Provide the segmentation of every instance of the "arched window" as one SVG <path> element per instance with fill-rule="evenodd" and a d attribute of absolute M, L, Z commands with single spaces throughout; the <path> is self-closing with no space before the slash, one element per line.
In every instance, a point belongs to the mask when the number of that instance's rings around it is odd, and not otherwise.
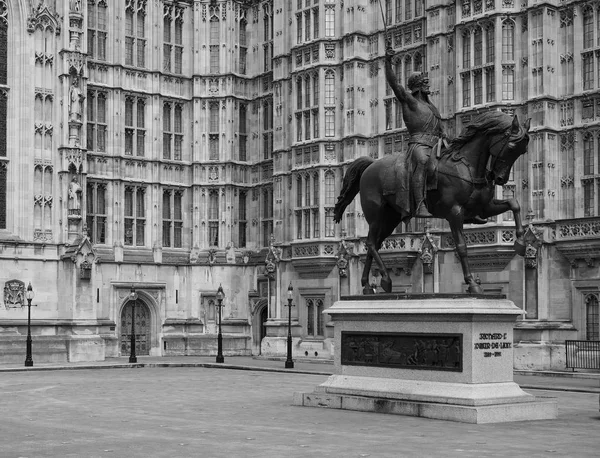
<path fill-rule="evenodd" d="M 297 179 L 297 187 L 296 202 L 296 206 L 298 207 L 302 207 L 303 197 L 302 176 L 298 174 Z"/>
<path fill-rule="evenodd" d="M 305 206 L 310 206 L 311 200 L 311 190 L 310 179 L 310 175 L 306 175 L 304 185 L 305 183 Z"/>
<path fill-rule="evenodd" d="M 313 106 L 318 106 L 319 104 L 319 74 L 315 73 L 312 78 L 313 82 Z"/>
<path fill-rule="evenodd" d="M 391 24 L 392 12 L 392 0 L 386 0 L 385 3 L 385 15 L 386 25 L 390 25 Z"/>
<path fill-rule="evenodd" d="M 325 105 L 335 105 L 335 75 L 333 71 L 329 70 L 325 74 Z"/>
<path fill-rule="evenodd" d="M 311 106 L 310 99 L 311 92 L 310 87 L 311 78 L 307 75 L 305 79 L 305 107 L 307 108 Z"/>
<path fill-rule="evenodd" d="M 211 102 L 209 106 L 210 133 L 219 133 L 220 124 L 219 115 L 219 102 Z M 166 113 L 165 116 L 166 118 Z"/>
<path fill-rule="evenodd" d="M 324 305 L 324 301 L 322 297 L 313 297 L 311 298 L 306 298 L 306 311 L 307 315 L 306 328 L 306 332 L 308 336 L 316 337 L 320 337 L 324 336 L 324 321 L 323 317 Z"/>
<path fill-rule="evenodd" d="M 594 162 L 593 147 L 594 139 L 591 133 L 586 133 L 583 139 L 583 143 L 584 175 L 594 175 Z"/>
<path fill-rule="evenodd" d="M 296 82 L 297 102 L 297 109 L 302 109 L 303 91 L 302 78 L 299 77 Z"/>
<path fill-rule="evenodd" d="M 335 5 L 325 5 L 325 37 L 335 37 Z"/>
<path fill-rule="evenodd" d="M 7 85 L 8 55 L 8 22 L 6 16 L 2 15 L 0 18 L 0 84 Z M 0 90 L 0 157 L 6 158 L 7 154 L 7 127 L 8 91 Z M 7 189 L 7 171 L 8 163 L 4 161 L 0 161 L 0 229 L 6 229 L 7 225 L 6 217 Z M 0 11 L 7 12 L 7 6 L 4 0 L 0 0 Z"/>
<path fill-rule="evenodd" d="M 395 66 L 395 73 L 398 83 L 401 83 L 402 81 L 402 65 L 399 63 L 398 62 Z M 391 91 L 391 88 L 388 84 L 388 86 L 390 89 Z"/>
<path fill-rule="evenodd" d="M 485 36 L 486 34 L 486 63 L 493 63 L 495 56 L 495 28 L 493 23 L 486 28 Z"/>
<path fill-rule="evenodd" d="M 404 64 L 404 68 L 405 86 L 412 72 L 412 60 L 411 56 L 406 56 L 405 59 Z"/>
<path fill-rule="evenodd" d="M 585 297 L 586 315 L 586 340 L 600 340 L 600 336 L 599 305 L 598 296 L 595 294 L 589 294 Z"/>
<path fill-rule="evenodd" d="M 240 46 L 246 46 L 247 44 L 247 21 L 245 20 L 241 20 L 239 24 L 239 42 Z"/>
<path fill-rule="evenodd" d="M 502 69 L 502 100 L 514 100 L 514 69 L 512 66 L 508 66 Z"/>
<path fill-rule="evenodd" d="M 335 109 L 333 108 L 326 108 L 325 111 L 325 136 L 328 137 L 334 137 L 335 135 Z"/>
<path fill-rule="evenodd" d="M 242 75 L 246 73 L 247 56 L 247 24 L 246 20 L 241 20 L 239 24 L 239 71 Z"/>
<path fill-rule="evenodd" d="M 266 11 L 263 19 L 264 25 L 264 41 L 268 41 L 272 38 L 270 32 L 271 32 L 270 19 L 271 19 L 269 15 L 268 15 Z"/>
<path fill-rule="evenodd" d="M 418 17 L 422 15 L 423 13 L 423 0 L 415 0 L 415 17 Z"/>
<path fill-rule="evenodd" d="M 413 61 L 413 68 L 415 72 L 423 72 L 423 59 L 421 53 L 417 52 L 414 56 Z"/>
<path fill-rule="evenodd" d="M 209 238 L 209 246 L 219 246 L 219 190 L 211 190 L 209 193 L 209 215 L 208 213 L 209 230 L 208 234 Z"/>
<path fill-rule="evenodd" d="M 210 57 L 209 62 L 210 67 L 209 69 L 210 73 L 219 73 L 220 51 L 220 45 L 221 41 L 220 36 L 220 24 L 219 19 L 214 15 L 210 20 L 210 36 L 209 53 Z"/>
<path fill-rule="evenodd" d="M 478 66 L 482 64 L 483 56 L 483 38 L 482 29 L 478 27 L 475 31 L 474 34 L 473 46 L 474 52 L 474 66 Z"/>
<path fill-rule="evenodd" d="M 320 202 L 320 180 L 319 173 L 318 171 L 313 174 L 313 204 L 314 206 L 318 206 Z"/>
<path fill-rule="evenodd" d="M 325 178 L 324 182 L 325 188 L 325 206 L 333 206 L 335 203 L 335 176 L 333 171 L 329 170 L 325 173 Z"/>
<path fill-rule="evenodd" d="M 462 61 L 462 65 L 465 69 L 471 67 L 471 35 L 468 30 L 463 33 L 463 40 Z"/>
<path fill-rule="evenodd" d="M 594 46 L 594 9 L 590 6 L 585 6 L 583 13 L 583 48 L 590 48 Z"/>
<path fill-rule="evenodd" d="M 597 46 L 600 46 L 600 14 L 597 14 L 596 17 L 596 32 L 597 42 Z"/>
<path fill-rule="evenodd" d="M 502 24 L 502 61 L 514 61 L 514 35 L 515 25 L 512 20 L 505 20 Z"/>
<path fill-rule="evenodd" d="M 107 37 L 108 28 L 107 23 L 107 3 L 103 0 L 95 2 L 88 2 L 87 34 L 88 36 L 88 57 L 92 59 L 106 61 Z"/>

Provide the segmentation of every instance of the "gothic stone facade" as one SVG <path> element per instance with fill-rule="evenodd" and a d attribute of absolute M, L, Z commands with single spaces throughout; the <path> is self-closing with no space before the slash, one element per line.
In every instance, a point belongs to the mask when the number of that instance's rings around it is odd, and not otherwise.
<path fill-rule="evenodd" d="M 367 226 L 358 201 L 349 206 L 341 225 L 333 225 L 332 212 L 346 166 L 359 156 L 383 157 L 408 147 L 400 108 L 383 78 L 384 33 L 381 11 L 376 0 L 271 0 L 89 1 L 0 0 L 0 280 L 6 285 L 0 313 L 0 353 L 4 361 L 22 360 L 26 327 L 23 291 L 30 281 L 36 293 L 33 310 L 34 360 L 89 360 L 128 354 L 132 312 L 129 291 L 136 288 L 135 316 L 138 355 L 214 354 L 216 325 L 215 294 L 220 283 L 224 289 L 223 325 L 225 354 L 284 355 L 287 330 L 287 286 L 294 285 L 293 329 L 295 357 L 330 358 L 332 329 L 322 312 L 342 295 L 359 293 Z M 598 340 L 600 169 L 600 100 L 596 94 L 600 81 L 600 14 L 595 1 L 471 0 L 454 3 L 436 0 L 382 0 L 388 35 L 397 51 L 396 70 L 402 82 L 414 71 L 428 71 L 433 101 L 440 109 L 449 133 L 455 136 L 477 111 L 500 110 L 533 120 L 529 154 L 517 162 L 512 179 L 497 195 L 520 199 L 528 224 L 526 258 L 514 257 L 511 247 L 515 235 L 510 214 L 468 231 L 472 264 L 485 290 L 505 294 L 526 312 L 515 331 L 516 368 L 563 368 L 565 338 Z M 397 230 L 381 249 L 398 292 L 461 292 L 464 288 L 451 237 L 443 223 L 416 221 Z"/>

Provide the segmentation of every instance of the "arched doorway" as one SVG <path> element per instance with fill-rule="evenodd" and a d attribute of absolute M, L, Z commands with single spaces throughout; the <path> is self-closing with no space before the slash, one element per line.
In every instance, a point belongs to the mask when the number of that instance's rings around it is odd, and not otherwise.
<path fill-rule="evenodd" d="M 261 344 L 263 339 L 267 334 L 267 330 L 266 323 L 268 319 L 268 307 L 265 305 L 260 312 L 260 336 L 259 345 Z"/>
<path fill-rule="evenodd" d="M 263 339 L 267 334 L 267 328 L 266 323 L 268 320 L 268 308 L 267 299 L 259 299 L 252 302 L 251 308 L 252 322 L 252 355 L 261 355 L 261 344 Z"/>
<path fill-rule="evenodd" d="M 121 355 L 124 356 L 131 354 L 131 341 L 132 311 L 135 304 L 135 327 L 136 349 L 136 355 L 140 356 L 149 355 L 151 344 L 151 319 L 150 310 L 143 300 L 138 298 L 136 301 L 130 301 L 124 305 L 121 315 L 121 322 L 120 343 Z"/>

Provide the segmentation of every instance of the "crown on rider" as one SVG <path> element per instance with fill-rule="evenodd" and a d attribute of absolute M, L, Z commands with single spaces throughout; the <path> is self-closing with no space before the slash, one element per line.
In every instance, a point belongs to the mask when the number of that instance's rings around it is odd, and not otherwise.
<path fill-rule="evenodd" d="M 419 91 L 423 85 L 429 85 L 429 80 L 426 72 L 413 72 L 408 79 L 407 84 L 408 89 L 413 93 Z"/>

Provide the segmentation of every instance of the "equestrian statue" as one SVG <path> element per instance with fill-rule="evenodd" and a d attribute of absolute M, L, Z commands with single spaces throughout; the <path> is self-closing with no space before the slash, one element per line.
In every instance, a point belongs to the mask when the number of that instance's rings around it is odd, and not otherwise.
<path fill-rule="evenodd" d="M 391 292 L 392 286 L 390 277 L 378 252 L 383 242 L 400 222 L 407 222 L 413 217 L 446 219 L 450 226 L 469 293 L 480 294 L 484 291 L 474 279 L 469 266 L 463 224 L 484 224 L 487 218 L 509 211 L 513 212 L 516 229 L 515 251 L 522 256 L 525 252 L 524 230 L 521 220 L 519 203 L 514 199 L 499 200 L 494 198 L 495 187 L 507 183 L 513 163 L 526 152 L 529 139 L 529 118 L 522 126 L 516 115 L 512 116 L 499 111 L 488 111 L 477 116 L 457 138 L 447 141 L 439 112 L 429 99 L 429 79 L 422 73 L 414 73 L 407 79 L 407 90 L 397 81 L 392 64 L 394 53 L 389 40 L 386 47 L 385 70 L 386 78 L 402 108 L 403 119 L 409 134 L 408 152 L 386 156 L 377 160 L 367 157 L 359 157 L 348 167 L 343 180 L 343 186 L 334 210 L 334 221 L 340 222 L 344 211 L 359 192 L 362 209 L 369 227 L 367 239 L 367 254 L 361 280 L 364 295 L 374 293 L 369 286 L 369 273 L 374 259 L 382 275 L 381 286 L 385 292 Z"/>

